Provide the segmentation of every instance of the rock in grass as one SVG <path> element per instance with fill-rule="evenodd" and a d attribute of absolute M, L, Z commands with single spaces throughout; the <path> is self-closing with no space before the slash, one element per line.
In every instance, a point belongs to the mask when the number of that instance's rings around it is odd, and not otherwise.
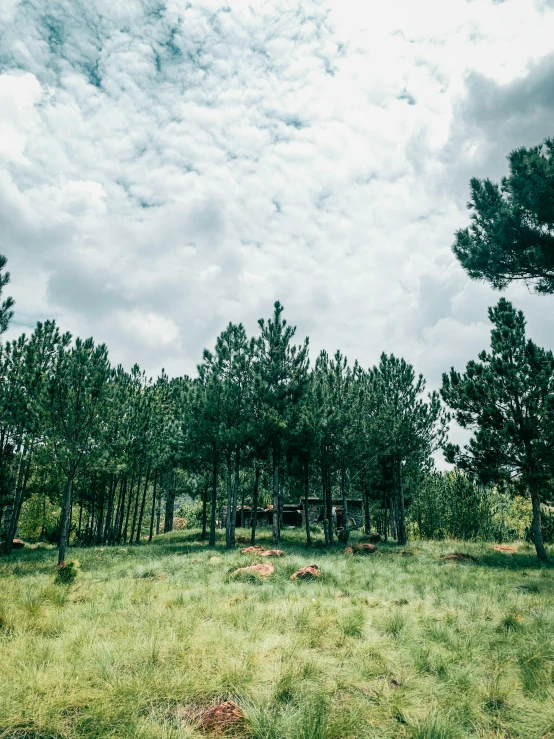
<path fill-rule="evenodd" d="M 316 564 L 313 564 L 306 567 L 300 569 L 293 574 L 290 579 L 294 580 L 298 579 L 307 580 L 313 579 L 320 576 L 321 572 Z"/>
<path fill-rule="evenodd" d="M 273 565 L 269 564 L 257 564 L 255 565 L 251 565 L 246 567 L 240 568 L 231 573 L 231 577 L 235 577 L 245 575 L 253 575 L 261 577 L 267 577 L 271 575 L 274 571 Z"/>
<path fill-rule="evenodd" d="M 276 549 L 269 549 L 271 550 L 266 550 L 261 552 L 261 556 L 264 557 L 276 556 L 279 557 L 284 555 L 284 551 Z"/>
<path fill-rule="evenodd" d="M 12 546 L 13 549 L 21 549 L 25 547 L 25 543 L 23 540 L 19 539 L 13 539 Z"/>
<path fill-rule="evenodd" d="M 251 546 L 241 549 L 241 553 L 246 554 L 259 554 L 265 551 L 265 548 L 262 546 L 255 545 L 257 546 Z"/>
<path fill-rule="evenodd" d="M 517 553 L 517 548 L 507 545 L 495 545 L 494 547 L 494 551 L 508 553 Z"/>
<path fill-rule="evenodd" d="M 197 716 L 197 721 L 202 731 L 213 735 L 234 733 L 244 721 L 245 715 L 238 705 L 233 700 L 228 700 L 220 704 L 208 708 Z"/>
<path fill-rule="evenodd" d="M 362 544 L 357 544 L 347 547 L 344 551 L 348 553 L 360 555 L 366 555 L 375 553 L 377 549 L 375 545 L 368 543 L 360 543 Z"/>
<path fill-rule="evenodd" d="M 447 561 L 456 561 L 465 563 L 476 562 L 475 558 L 468 554 L 463 553 L 459 552 L 452 552 L 442 556 L 441 559 Z"/>

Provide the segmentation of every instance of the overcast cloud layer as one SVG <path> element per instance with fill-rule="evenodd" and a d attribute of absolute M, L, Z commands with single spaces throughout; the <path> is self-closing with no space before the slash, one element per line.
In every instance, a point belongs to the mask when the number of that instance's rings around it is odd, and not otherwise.
<path fill-rule="evenodd" d="M 441 373 L 453 364 L 460 368 L 489 342 L 486 308 L 500 297 L 487 286 L 470 282 L 450 252 L 454 231 L 467 222 L 468 181 L 472 175 L 499 178 L 506 170 L 506 155 L 513 147 L 536 144 L 554 131 L 554 1 L 389 0 L 385 3 L 356 0 L 289 0 L 282 2 L 151 0 L 0 0 L 0 251 L 8 256 L 17 311 L 11 334 L 31 329 L 36 321 L 55 316 L 63 328 L 107 342 L 114 362 L 138 363 L 154 375 L 163 366 L 172 374 L 193 373 L 204 346 L 210 346 L 229 320 L 241 321 L 254 332 L 257 318 L 270 315 L 273 300 L 280 299 L 300 336 L 311 335 L 312 351 L 340 349 L 367 367 L 384 351 L 403 355 L 437 387 Z M 554 298 L 533 296 L 521 285 L 507 293 L 528 315 L 530 335 L 554 349 Z"/>

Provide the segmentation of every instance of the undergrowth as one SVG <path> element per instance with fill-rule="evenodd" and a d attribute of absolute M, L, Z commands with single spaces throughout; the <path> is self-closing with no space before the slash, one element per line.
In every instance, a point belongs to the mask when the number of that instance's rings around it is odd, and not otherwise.
<path fill-rule="evenodd" d="M 235 701 L 247 717 L 234 736 L 246 739 L 411 739 L 505 738 L 538 739 L 554 735 L 554 569 L 537 563 L 530 545 L 518 544 L 518 554 L 496 553 L 491 545 L 450 542 L 417 542 L 407 557 L 398 546 L 380 544 L 377 554 L 362 558 L 319 548 L 305 549 L 297 532 L 285 532 L 282 558 L 270 560 L 276 570 L 267 580 L 243 581 L 228 577 L 231 570 L 265 560 L 197 542 L 195 531 L 160 536 L 150 545 L 71 550 L 80 563 L 78 580 L 62 587 L 54 584 L 56 551 L 46 547 L 27 549 L 0 560 L 0 739 L 179 739 L 206 736 L 188 715 L 227 699 Z M 314 561 L 321 567 L 322 577 L 310 582 L 290 581 L 291 572 Z M 441 558 L 461 549 L 474 559 L 463 562 Z M 270 544 L 269 533 L 262 533 L 260 542 Z"/>

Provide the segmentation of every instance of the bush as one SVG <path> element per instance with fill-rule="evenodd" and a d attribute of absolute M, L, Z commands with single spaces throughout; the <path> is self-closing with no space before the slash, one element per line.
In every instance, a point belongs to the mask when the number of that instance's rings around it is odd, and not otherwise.
<path fill-rule="evenodd" d="M 73 584 L 77 576 L 78 563 L 69 561 L 58 566 L 54 582 L 56 583 L 54 584 L 69 585 Z"/>

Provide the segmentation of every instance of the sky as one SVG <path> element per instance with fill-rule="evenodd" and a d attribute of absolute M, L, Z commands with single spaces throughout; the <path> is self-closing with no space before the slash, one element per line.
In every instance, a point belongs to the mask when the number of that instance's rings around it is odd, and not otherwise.
<path fill-rule="evenodd" d="M 229 321 L 243 322 L 251 334 L 279 298 L 300 339 L 309 334 L 313 360 L 322 347 L 372 366 L 383 351 L 405 357 L 434 389 L 450 366 L 460 369 L 489 343 L 487 308 L 501 297 L 487 285 L 470 281 L 450 251 L 455 231 L 468 223 L 469 179 L 473 176 L 498 179 L 507 172 L 506 156 L 515 147 L 535 145 L 554 133 L 554 0 L 389 0 L 385 3 L 354 0 L 234 0 L 228 5 L 216 0 L 0 0 L 0 251 L 7 256 L 16 311 L 8 336 L 30 331 L 38 319 L 55 318 L 63 329 L 107 343 L 113 362 L 129 367 L 136 362 L 154 376 L 164 367 L 170 375 L 193 374 L 205 347 L 211 347 Z M 538 343 L 554 349 L 554 297 L 538 297 L 522 284 L 504 292 L 527 316 L 529 333 Z"/>

